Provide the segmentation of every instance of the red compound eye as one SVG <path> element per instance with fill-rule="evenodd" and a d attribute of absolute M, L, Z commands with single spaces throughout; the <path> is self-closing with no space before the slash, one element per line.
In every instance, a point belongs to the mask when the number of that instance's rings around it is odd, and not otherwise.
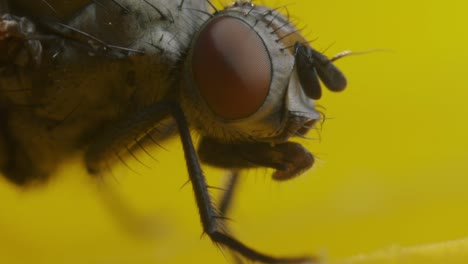
<path fill-rule="evenodd" d="M 216 115 L 226 119 L 237 119 L 249 116 L 259 109 L 268 95 L 272 76 L 271 71 L 272 67 L 268 52 L 262 40 L 251 27 L 237 18 L 229 17 L 220 17 L 209 23 L 199 35 L 194 48 L 192 60 L 193 77 L 203 98 Z"/>

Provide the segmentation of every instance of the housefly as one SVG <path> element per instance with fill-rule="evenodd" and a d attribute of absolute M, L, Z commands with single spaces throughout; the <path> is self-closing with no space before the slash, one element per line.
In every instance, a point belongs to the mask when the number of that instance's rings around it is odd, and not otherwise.
<path fill-rule="evenodd" d="M 185 160 L 204 232 L 215 242 L 250 260 L 268 263 L 294 263 L 313 262 L 313 257 L 277 257 L 254 250 L 220 228 L 236 185 L 233 180 L 228 187 L 220 209 L 213 206 L 200 163 L 210 164 L 233 172 L 248 168 L 265 167 L 274 169 L 273 179 L 280 181 L 294 178 L 312 166 L 315 158 L 302 145 L 289 141 L 292 137 L 305 135 L 321 117 L 313 102 L 322 96 L 321 83 L 332 91 L 342 91 L 346 85 L 345 77 L 330 60 L 312 47 L 285 15 L 274 9 L 244 1 L 237 1 L 220 10 L 207 0 L 4 0 L 0 1 L 0 168 L 4 177 L 21 187 L 46 180 L 59 164 L 76 151 L 84 150 L 85 165 L 90 175 L 101 175 L 114 158 L 137 149 L 143 150 L 141 143 L 150 140 L 156 143 L 178 133 L 185 153 Z M 197 148 L 193 145 L 190 128 L 201 136 Z"/>

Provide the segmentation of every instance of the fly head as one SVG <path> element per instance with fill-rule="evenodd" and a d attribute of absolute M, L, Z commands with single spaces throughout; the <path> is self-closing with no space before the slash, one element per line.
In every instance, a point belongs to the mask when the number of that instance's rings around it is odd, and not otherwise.
<path fill-rule="evenodd" d="M 292 136 L 305 134 L 315 122 L 323 117 L 315 108 L 314 100 L 321 96 L 319 77 L 329 89 L 337 91 L 345 87 L 346 81 L 343 75 L 326 57 L 305 44 L 306 40 L 288 18 L 275 9 L 255 5 L 251 2 L 237 1 L 224 9 L 209 15 L 205 22 L 200 26 L 193 38 L 184 63 L 183 77 L 180 82 L 181 88 L 180 101 L 191 125 L 203 135 L 223 142 L 262 142 L 275 144 L 285 142 Z"/>

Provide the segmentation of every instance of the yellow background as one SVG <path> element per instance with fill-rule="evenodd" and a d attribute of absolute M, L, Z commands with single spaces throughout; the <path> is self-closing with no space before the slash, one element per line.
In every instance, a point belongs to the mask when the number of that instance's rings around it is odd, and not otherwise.
<path fill-rule="evenodd" d="M 346 49 L 357 51 L 384 49 L 388 51 L 346 58 L 336 63 L 349 78 L 348 90 L 340 94 L 325 93 L 321 102 L 330 118 L 323 127 L 320 141 L 303 142 L 319 158 L 315 167 L 301 177 L 286 183 L 274 183 L 263 169 L 246 172 L 229 223 L 238 238 L 260 250 L 281 255 L 314 253 L 336 260 L 381 249 L 396 248 L 461 239 L 468 236 L 468 148 L 466 116 L 468 112 L 468 73 L 465 66 L 468 62 L 467 2 L 462 0 L 430 1 L 384 0 L 333 0 L 325 1 L 296 0 L 292 1 L 265 1 L 273 6 L 294 2 L 288 8 L 292 16 L 307 27 L 308 39 L 320 38 L 312 44 L 320 50 L 334 44 L 325 52 L 329 56 Z M 122 225 L 104 201 L 104 192 L 99 192 L 78 161 L 62 167 L 55 180 L 43 187 L 26 191 L 16 189 L 0 180 L 0 263 L 227 263 L 220 251 L 205 236 L 200 240 L 201 228 L 190 186 L 180 188 L 188 179 L 179 143 L 175 141 L 164 145 L 170 151 L 154 148 L 157 161 L 145 160 L 155 170 L 134 163 L 136 174 L 121 166 L 116 166 L 107 180 L 123 201 L 134 210 L 133 215 L 142 220 L 145 216 L 152 235 L 144 236 L 129 232 L 128 225 Z M 222 181 L 222 172 L 206 169 L 210 183 L 218 186 Z"/>

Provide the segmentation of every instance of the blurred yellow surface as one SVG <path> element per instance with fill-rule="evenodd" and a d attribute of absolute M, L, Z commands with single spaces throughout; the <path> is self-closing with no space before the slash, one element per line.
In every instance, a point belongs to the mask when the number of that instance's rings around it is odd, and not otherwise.
<path fill-rule="evenodd" d="M 468 258 L 468 239 L 461 239 L 461 240 L 441 242 L 432 244 L 413 246 L 404 248 L 395 246 L 369 254 L 370 253 L 355 256 L 338 262 L 336 263 L 345 264 L 370 264 L 374 263 L 385 264 L 411 264 L 418 263 L 431 264 L 446 263 L 455 264 L 453 263 L 461 264 L 466 263 Z"/>
<path fill-rule="evenodd" d="M 389 51 L 345 58 L 336 63 L 349 79 L 348 90 L 340 94 L 325 93 L 320 103 L 330 119 L 324 124 L 320 141 L 302 141 L 318 158 L 316 166 L 301 177 L 286 183 L 273 182 L 265 170 L 255 170 L 245 173 L 229 224 L 238 238 L 259 250 L 280 255 L 317 254 L 334 263 L 468 263 L 468 243 L 463 238 L 468 237 L 468 126 L 465 118 L 468 114 L 468 84 L 467 73 L 468 49 L 467 18 L 468 2 L 460 0 L 434 1 L 381 0 L 327 1 L 295 0 L 287 9 L 312 40 L 319 37 L 313 44 L 319 51 L 331 46 L 325 53 L 330 56 L 347 49 L 358 51 L 385 49 Z M 188 178 L 179 142 L 175 140 L 163 145 L 168 151 L 155 147 L 154 154 L 158 161 L 145 160 L 154 170 L 135 164 L 138 175 L 119 164 L 107 179 L 111 187 L 133 212 L 135 221 L 145 219 L 146 229 L 130 231 L 130 225 L 111 212 L 104 195 L 88 177 L 78 158 L 62 167 L 60 173 L 45 187 L 21 191 L 0 180 L 0 263 L 228 263 L 222 253 L 205 237 L 199 238 L 202 232 L 190 185 L 181 188 Z M 205 169 L 210 185 L 221 185 L 223 172 Z M 292 2 L 271 0 L 264 3 L 275 6 Z M 213 197 L 219 197 L 219 192 L 212 190 Z"/>

